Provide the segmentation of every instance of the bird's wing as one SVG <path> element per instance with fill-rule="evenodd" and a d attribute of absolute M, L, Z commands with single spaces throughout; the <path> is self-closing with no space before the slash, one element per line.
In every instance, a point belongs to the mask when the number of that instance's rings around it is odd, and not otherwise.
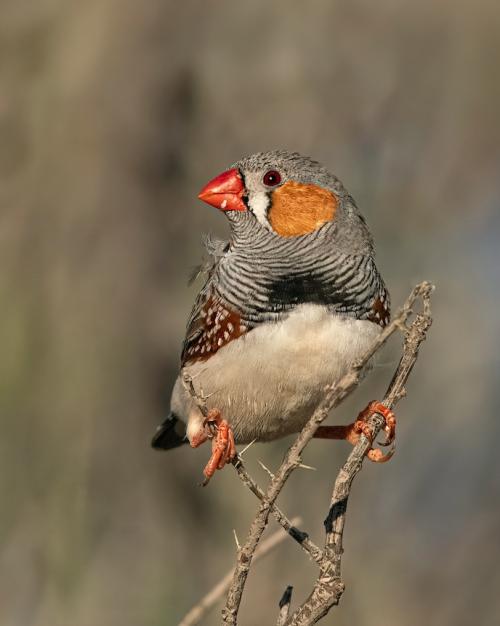
<path fill-rule="evenodd" d="M 227 250 L 229 243 L 205 238 L 205 246 L 210 256 L 209 261 L 204 263 L 198 272 L 198 276 L 203 273 L 207 276 L 205 282 L 197 297 L 189 318 L 181 358 L 181 366 L 197 361 L 207 360 L 226 344 L 244 334 L 251 328 L 243 322 L 240 314 L 234 307 L 230 307 L 216 291 L 213 285 L 213 278 L 218 262 Z"/>
<path fill-rule="evenodd" d="M 242 321 L 240 313 L 227 305 L 220 295 L 216 294 L 208 280 L 199 294 L 194 305 L 188 324 L 181 357 L 181 366 L 197 361 L 203 361 L 208 359 L 224 346 L 248 332 L 250 328 Z"/>

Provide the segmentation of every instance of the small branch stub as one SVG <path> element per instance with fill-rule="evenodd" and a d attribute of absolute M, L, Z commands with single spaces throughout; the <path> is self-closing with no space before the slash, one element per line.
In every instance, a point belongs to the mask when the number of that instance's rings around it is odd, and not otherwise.
<path fill-rule="evenodd" d="M 281 599 L 279 603 L 279 613 L 277 622 L 277 626 L 283 626 L 285 625 L 289 615 L 292 595 L 293 587 L 289 585 L 285 590 Z"/>

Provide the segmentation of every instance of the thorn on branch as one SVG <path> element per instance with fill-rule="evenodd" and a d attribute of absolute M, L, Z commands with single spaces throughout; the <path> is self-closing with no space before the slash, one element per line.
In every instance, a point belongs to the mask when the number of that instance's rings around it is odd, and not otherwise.
<path fill-rule="evenodd" d="M 272 480 L 273 480 L 275 476 L 274 475 L 264 464 L 262 461 L 258 460 L 258 462 L 261 466 L 266 472 L 270 478 Z"/>
<path fill-rule="evenodd" d="M 236 545 L 238 553 L 241 550 L 241 546 L 239 542 L 237 534 L 235 529 L 233 529 L 233 532 Z"/>
<path fill-rule="evenodd" d="M 308 470 L 317 471 L 317 468 L 316 468 L 312 466 L 301 463 L 297 466 L 300 468 Z"/>
<path fill-rule="evenodd" d="M 251 442 L 246 445 L 242 451 L 238 453 L 238 456 L 241 458 L 244 454 L 256 441 L 256 439 L 253 439 Z"/>

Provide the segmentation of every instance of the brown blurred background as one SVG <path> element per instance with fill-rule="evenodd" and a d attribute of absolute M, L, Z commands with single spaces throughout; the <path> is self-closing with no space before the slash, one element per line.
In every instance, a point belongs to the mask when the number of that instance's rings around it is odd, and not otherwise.
<path fill-rule="evenodd" d="M 148 448 L 151 435 L 166 411 L 186 321 L 197 286 L 186 287 L 189 270 L 200 260 L 202 232 L 229 233 L 223 215 L 196 200 L 197 189 L 235 160 L 256 150 L 283 147 L 315 156 L 342 179 L 366 215 L 378 244 L 378 262 L 397 305 L 420 278 L 436 282 L 435 322 L 409 387 L 409 398 L 399 406 L 398 453 L 388 466 L 367 466 L 356 484 L 349 511 L 344 572 L 347 589 L 341 604 L 323 623 L 341 626 L 489 625 L 500 622 L 499 569 L 500 475 L 497 458 L 500 433 L 499 341 L 500 273 L 500 5 L 495 1 L 453 2 L 332 1 L 278 2 L 88 0 L 84 2 L 2 0 L 0 7 L 0 556 L 0 625 L 7 626 L 171 626 L 234 562 L 233 527 L 242 540 L 258 505 L 229 467 L 205 490 L 197 486 L 209 449 L 157 453 Z M 296 602 L 306 595 L 317 570 L 290 541 L 253 570 L 242 609 L 241 626 L 274 623 L 278 600 L 286 584 L 294 585 Z M 289 515 L 303 515 L 304 525 L 319 542 L 334 475 L 348 452 L 346 444 L 311 443 L 304 460 L 319 471 L 297 471 L 280 500 Z M 397 344 L 385 350 L 373 375 L 335 417 L 346 422 L 370 399 L 383 393 L 397 358 Z M 254 446 L 246 457 L 249 470 L 265 485 L 257 458 L 276 468 L 289 441 Z M 219 624 L 218 611 L 204 623 Z"/>

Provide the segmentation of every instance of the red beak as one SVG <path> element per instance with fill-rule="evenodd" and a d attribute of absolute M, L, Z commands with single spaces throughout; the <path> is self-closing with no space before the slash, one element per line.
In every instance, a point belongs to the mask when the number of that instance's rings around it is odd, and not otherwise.
<path fill-rule="evenodd" d="M 242 178 L 238 170 L 234 168 L 223 173 L 211 180 L 199 193 L 198 198 L 211 205 L 223 211 L 245 211 L 247 208 L 242 198 L 244 194 L 245 190 Z"/>

